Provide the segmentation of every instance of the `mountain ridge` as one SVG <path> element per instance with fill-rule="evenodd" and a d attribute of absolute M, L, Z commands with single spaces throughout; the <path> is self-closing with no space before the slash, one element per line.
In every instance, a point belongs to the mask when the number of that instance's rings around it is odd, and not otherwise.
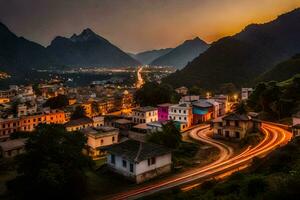
<path fill-rule="evenodd" d="M 209 46 L 209 45 L 198 37 L 188 40 L 186 40 L 166 54 L 159 57 L 150 63 L 150 65 L 170 66 L 174 66 L 178 69 L 180 69 L 186 65 L 187 63 L 191 61 L 200 54 L 207 50 Z"/>

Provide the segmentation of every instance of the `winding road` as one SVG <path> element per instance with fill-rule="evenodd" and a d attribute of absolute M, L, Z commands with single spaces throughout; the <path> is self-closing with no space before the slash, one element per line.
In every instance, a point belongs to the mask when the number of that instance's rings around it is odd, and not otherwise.
<path fill-rule="evenodd" d="M 236 171 L 249 166 L 255 157 L 263 157 L 278 147 L 286 144 L 291 138 L 291 133 L 273 124 L 263 123 L 261 129 L 265 136 L 263 140 L 257 145 L 252 147 L 250 146 L 242 152 L 234 155 L 234 150 L 229 146 L 208 136 L 210 132 L 208 127 L 198 127 L 190 131 L 190 137 L 218 148 L 220 153 L 218 159 L 209 164 L 199 168 L 180 173 L 155 183 L 150 183 L 147 185 L 141 186 L 137 186 L 137 188 L 108 197 L 107 199 L 119 200 L 126 199 L 136 199 L 167 189 L 189 183 L 198 182 L 202 182 L 211 178 L 217 177 L 223 174 L 227 174 L 231 171 Z"/>

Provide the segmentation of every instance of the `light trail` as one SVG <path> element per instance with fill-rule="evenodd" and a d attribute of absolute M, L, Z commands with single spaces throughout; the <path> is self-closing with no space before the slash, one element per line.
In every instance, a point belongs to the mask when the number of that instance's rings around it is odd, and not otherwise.
<path fill-rule="evenodd" d="M 226 145 L 207 136 L 207 131 L 205 132 L 201 126 L 191 131 L 191 137 L 198 140 L 214 146 L 218 148 L 220 152 L 219 158 L 214 162 L 195 170 L 195 169 L 185 172 L 178 174 L 171 178 L 136 189 L 131 190 L 114 196 L 109 198 L 115 200 L 130 199 L 134 199 L 167 189 L 198 180 L 202 179 L 206 180 L 210 178 L 217 177 L 225 174 L 231 171 L 237 171 L 246 166 L 249 166 L 255 157 L 260 157 L 264 156 L 272 150 L 276 149 L 278 146 L 286 144 L 291 138 L 291 133 L 273 125 L 264 123 L 262 125 L 262 131 L 265 136 L 263 140 L 258 144 L 254 147 L 249 147 L 244 151 L 237 155 L 233 156 L 233 152 L 232 148 Z"/>

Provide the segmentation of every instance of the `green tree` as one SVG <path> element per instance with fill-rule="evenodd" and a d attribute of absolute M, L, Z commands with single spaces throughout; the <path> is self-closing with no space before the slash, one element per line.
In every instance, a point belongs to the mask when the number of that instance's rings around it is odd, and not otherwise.
<path fill-rule="evenodd" d="M 86 189 L 86 178 L 84 174 L 84 169 L 90 165 L 90 161 L 88 157 L 84 156 L 82 152 L 86 142 L 86 138 L 83 133 L 78 132 L 70 133 L 65 131 L 64 127 L 60 125 L 40 125 L 35 132 L 31 134 L 26 144 L 26 153 L 17 158 L 18 171 L 18 175 L 16 179 L 8 183 L 8 188 L 12 190 L 17 199 L 80 199 L 85 195 Z"/>
<path fill-rule="evenodd" d="M 166 124 L 162 124 L 162 131 L 155 132 L 148 136 L 147 141 L 165 146 L 170 148 L 175 149 L 179 147 L 182 141 L 182 137 L 180 132 L 176 127 L 174 122 L 172 121 L 170 121 Z"/>
<path fill-rule="evenodd" d="M 135 101 L 142 106 L 155 106 L 162 103 L 170 102 L 176 98 L 175 92 L 171 86 L 166 84 L 159 84 L 156 82 L 147 82 L 136 92 L 135 97 Z"/>
<path fill-rule="evenodd" d="M 43 106 L 46 107 L 50 107 L 51 109 L 55 109 L 62 108 L 68 105 L 69 104 L 68 99 L 65 95 L 58 95 L 58 96 L 50 98 L 45 102 Z"/>
<path fill-rule="evenodd" d="M 72 113 L 71 118 L 72 120 L 77 119 L 83 118 L 86 117 L 86 112 L 83 106 L 78 106 L 74 109 L 76 110 Z"/>

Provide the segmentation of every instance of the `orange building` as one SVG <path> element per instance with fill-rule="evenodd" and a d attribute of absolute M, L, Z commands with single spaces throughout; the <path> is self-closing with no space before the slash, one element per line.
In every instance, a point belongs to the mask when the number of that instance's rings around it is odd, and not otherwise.
<path fill-rule="evenodd" d="M 55 110 L 48 113 L 44 113 L 36 115 L 22 116 L 20 118 L 4 119 L 0 119 L 0 140 L 4 140 L 8 138 L 11 133 L 18 131 L 33 131 L 37 125 L 44 123 L 49 124 L 53 123 L 54 124 L 64 124 L 66 121 L 65 113 L 62 111 L 60 111 Z"/>

